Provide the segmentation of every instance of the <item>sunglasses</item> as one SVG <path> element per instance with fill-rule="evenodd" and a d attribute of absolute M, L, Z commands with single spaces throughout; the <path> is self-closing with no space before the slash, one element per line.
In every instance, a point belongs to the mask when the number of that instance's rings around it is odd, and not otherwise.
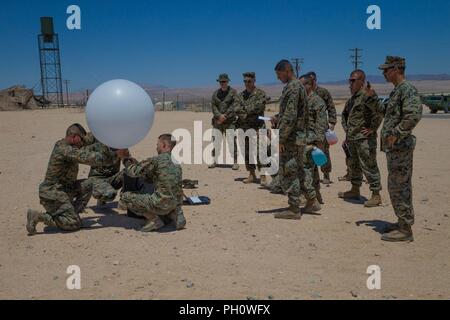
<path fill-rule="evenodd" d="M 353 83 L 360 80 L 361 79 L 349 79 L 349 82 L 352 83 Z"/>
<path fill-rule="evenodd" d="M 228 83 L 228 81 L 219 81 L 219 83 L 224 84 L 224 83 Z"/>
<path fill-rule="evenodd" d="M 245 80 L 242 82 L 247 83 L 253 83 L 253 80 Z"/>

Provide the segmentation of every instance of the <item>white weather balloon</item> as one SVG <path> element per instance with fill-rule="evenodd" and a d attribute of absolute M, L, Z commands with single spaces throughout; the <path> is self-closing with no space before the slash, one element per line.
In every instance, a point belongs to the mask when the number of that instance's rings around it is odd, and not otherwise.
<path fill-rule="evenodd" d="M 144 89 L 134 83 L 127 80 L 118 79 L 106 82 L 96 88 L 89 98 L 86 108 L 86 117 L 89 128 L 95 137 L 104 144 L 110 147 L 120 149 L 129 148 L 135 145 L 145 138 L 152 126 L 154 119 L 154 107 L 151 99 Z"/>

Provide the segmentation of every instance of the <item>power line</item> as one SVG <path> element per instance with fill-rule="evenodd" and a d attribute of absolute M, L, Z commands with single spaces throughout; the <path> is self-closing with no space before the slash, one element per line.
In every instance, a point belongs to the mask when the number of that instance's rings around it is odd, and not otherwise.
<path fill-rule="evenodd" d="M 294 66 L 296 73 L 297 79 L 300 75 L 299 76 L 300 71 L 300 68 L 301 64 L 305 63 L 303 58 L 292 58 L 291 60 L 294 65 Z"/>
<path fill-rule="evenodd" d="M 361 51 L 363 51 L 363 49 L 356 48 L 348 50 L 350 51 L 354 54 L 349 57 L 352 59 L 352 63 L 354 67 L 354 70 L 359 69 L 362 64 L 363 63 L 361 59 L 362 59 Z"/>

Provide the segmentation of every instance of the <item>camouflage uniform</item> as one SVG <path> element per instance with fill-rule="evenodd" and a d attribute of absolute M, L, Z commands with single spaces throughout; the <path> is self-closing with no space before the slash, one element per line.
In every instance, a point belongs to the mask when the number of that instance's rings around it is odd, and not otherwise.
<path fill-rule="evenodd" d="M 123 171 L 120 171 L 121 162 L 119 158 L 110 166 L 92 166 L 89 175 L 89 180 L 91 181 L 93 188 L 93 194 L 92 194 L 94 198 L 103 202 L 109 202 L 114 200 L 117 195 L 117 191 L 123 187 Z M 110 149 L 110 148 L 100 142 L 96 141 L 91 148 L 103 153 L 113 152 Z"/>
<path fill-rule="evenodd" d="M 131 177 L 143 177 L 154 185 L 155 190 L 153 194 L 145 194 L 134 192 L 124 192 L 120 195 L 121 203 L 123 204 L 135 214 L 142 216 L 147 213 L 152 213 L 161 216 L 166 216 L 178 208 L 182 206 L 183 199 L 182 180 L 182 169 L 180 165 L 172 162 L 171 153 L 166 152 L 153 157 L 136 164 L 127 164 L 126 174 Z"/>
<path fill-rule="evenodd" d="M 380 105 L 385 118 L 381 133 L 381 146 L 387 157 L 388 177 L 388 189 L 392 205 L 396 215 L 398 217 L 400 226 L 412 226 L 414 223 L 414 212 L 412 200 L 412 185 L 413 153 L 416 143 L 416 137 L 412 135 L 412 131 L 422 118 L 422 104 L 416 88 L 409 81 L 403 81 L 391 92 L 389 101 L 387 106 Z M 387 145 L 387 138 L 394 135 L 398 139 L 392 148 Z"/>
<path fill-rule="evenodd" d="M 322 144 L 326 131 L 328 127 L 326 103 L 314 92 L 307 97 L 307 100 L 309 116 L 307 120 L 306 137 L 306 143 L 311 146 L 314 145 L 318 146 Z M 319 171 L 312 158 L 311 153 L 313 149 L 312 147 L 307 147 L 304 152 L 304 162 L 303 167 L 304 175 L 301 181 L 302 190 L 304 193 L 307 200 L 315 199 L 320 189 L 320 182 Z"/>
<path fill-rule="evenodd" d="M 82 164 L 94 166 L 109 165 L 117 161 L 117 156 L 112 153 L 102 153 L 94 151 L 88 146 L 79 149 L 71 145 L 64 138 L 56 143 L 49 161 L 45 179 L 39 186 L 39 191 L 40 203 L 43 205 L 47 212 L 43 214 L 43 222 L 51 226 L 53 221 L 60 228 L 67 231 L 71 231 L 78 230 L 81 226 L 81 221 L 79 214 L 87 204 L 92 194 L 92 182 L 89 180 L 77 180 L 79 164 Z"/>
<path fill-rule="evenodd" d="M 265 92 L 260 89 L 256 88 L 253 92 L 249 93 L 245 90 L 240 93 L 239 96 L 241 104 L 237 112 L 238 118 L 237 128 L 244 130 L 244 132 L 250 129 L 254 129 L 259 137 L 258 131 L 265 128 L 265 124 L 263 120 L 258 119 L 259 116 L 264 116 L 267 98 Z M 249 139 L 245 138 L 245 162 L 247 171 L 255 171 L 257 165 L 253 164 L 250 164 L 249 157 Z M 258 156 L 259 152 L 259 149 L 258 147 L 256 156 L 258 168 L 259 170 L 261 167 Z M 254 142 L 259 144 L 259 138 Z"/>
<path fill-rule="evenodd" d="M 369 97 L 364 90 L 360 90 L 349 99 L 345 106 L 342 117 L 342 125 L 346 133 L 351 155 L 349 163 L 352 185 L 358 187 L 362 186 L 363 174 L 365 175 L 370 185 L 371 192 L 379 192 L 381 189 L 381 183 L 380 174 L 376 159 L 377 145 L 377 131 L 382 119 L 379 109 L 378 96 Z M 362 132 L 362 128 L 369 128 L 374 132 L 367 138 Z"/>
<path fill-rule="evenodd" d="M 236 90 L 230 87 L 229 86 L 228 91 L 224 92 L 220 89 L 216 90 L 213 94 L 212 99 L 212 107 L 213 117 L 212 122 L 213 128 L 220 130 L 220 131 L 224 137 L 227 129 L 236 130 L 236 110 L 238 110 L 240 106 L 240 101 L 239 96 Z M 217 124 L 217 120 L 221 115 L 225 115 L 227 119 L 223 124 Z M 238 159 L 237 158 L 237 152 L 236 139 L 234 139 L 234 160 Z M 232 148 L 231 139 L 227 140 L 229 151 Z M 214 148 L 212 154 L 213 158 L 216 159 L 216 153 Z"/>
<path fill-rule="evenodd" d="M 299 208 L 300 204 L 300 179 L 303 169 L 303 155 L 306 142 L 305 123 L 307 116 L 306 92 L 304 87 L 299 80 L 295 79 L 288 82 L 284 87 L 280 101 L 280 112 L 277 116 L 277 128 L 279 131 L 279 143 L 285 146 L 285 150 L 280 155 L 279 173 L 280 177 L 279 179 L 283 192 L 287 194 L 289 205 L 293 208 Z"/>
<path fill-rule="evenodd" d="M 321 87 L 317 87 L 316 92 L 319 97 L 324 101 L 326 105 L 326 109 L 328 117 L 328 123 L 336 126 L 337 120 L 337 114 L 335 106 L 332 97 L 330 93 L 327 89 Z M 321 167 L 322 173 L 327 174 L 331 173 L 332 169 L 332 164 L 329 149 L 329 145 L 325 137 L 324 138 L 321 144 L 322 148 L 328 159 L 327 164 Z M 329 127 L 327 125 L 327 130 Z"/>

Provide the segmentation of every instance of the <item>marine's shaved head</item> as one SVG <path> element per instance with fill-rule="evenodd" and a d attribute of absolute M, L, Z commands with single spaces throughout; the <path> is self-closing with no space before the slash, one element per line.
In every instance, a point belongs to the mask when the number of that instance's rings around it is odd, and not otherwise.
<path fill-rule="evenodd" d="M 357 75 L 360 80 L 365 81 L 366 79 L 366 75 L 364 71 L 360 69 L 358 69 L 354 70 L 351 74 L 352 75 Z"/>
<path fill-rule="evenodd" d="M 172 149 L 175 147 L 176 143 L 176 139 L 170 134 L 163 134 L 159 136 L 159 140 L 163 141 L 165 143 L 170 146 L 171 150 Z"/>
<path fill-rule="evenodd" d="M 289 60 L 281 60 L 280 63 L 279 61 L 275 67 L 275 71 L 293 71 L 293 67 Z"/>
<path fill-rule="evenodd" d="M 68 127 L 68 128 L 66 131 L 66 137 L 72 136 L 73 135 L 77 135 L 81 137 L 83 137 L 86 135 L 86 131 L 83 127 L 83 126 L 77 123 L 75 123 Z"/>

